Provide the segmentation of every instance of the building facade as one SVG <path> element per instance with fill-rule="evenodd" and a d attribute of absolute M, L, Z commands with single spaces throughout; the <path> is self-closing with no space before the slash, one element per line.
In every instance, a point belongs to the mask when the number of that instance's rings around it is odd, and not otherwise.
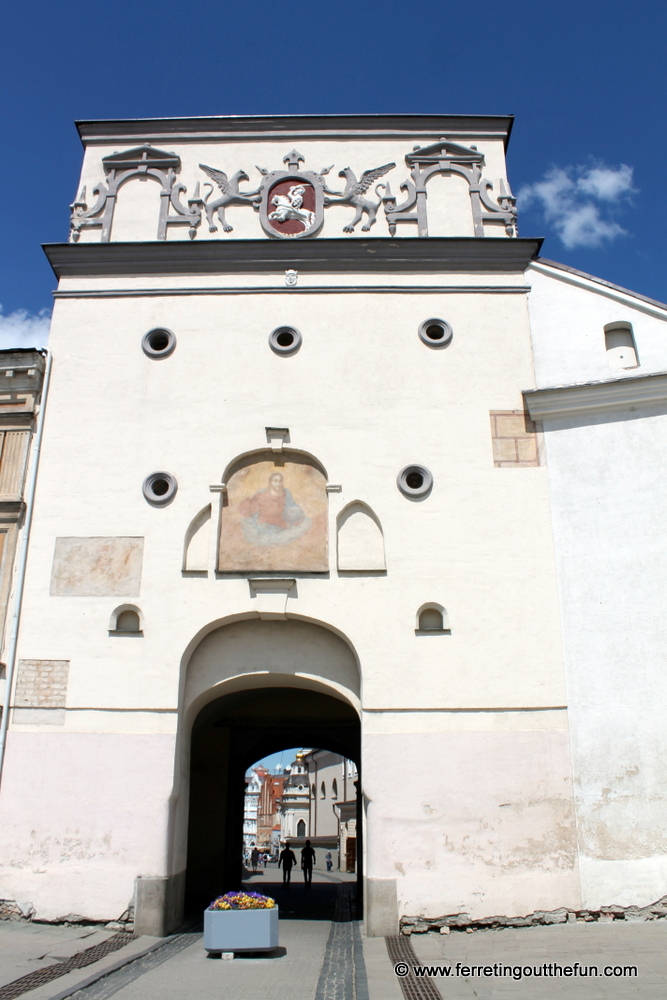
<path fill-rule="evenodd" d="M 46 363 L 44 350 L 22 349 L 0 350 L 0 681 L 0 777 L 4 758 L 9 717 L 8 709 L 10 688 L 14 688 L 16 660 L 16 643 L 32 510 L 38 455 L 34 443 L 35 437 L 39 442 L 43 413 L 43 392 Z M 47 698 L 53 706 L 64 707 L 64 689 L 59 682 L 57 665 L 53 665 L 45 674 L 26 666 L 22 673 L 23 683 L 14 689 L 14 706 L 26 712 L 32 709 L 37 698 Z"/>
<path fill-rule="evenodd" d="M 288 771 L 280 804 L 280 836 L 283 843 L 289 841 L 292 847 L 301 849 L 308 838 L 315 852 L 314 867 L 327 871 L 327 854 L 335 869 L 354 873 L 356 869 L 356 835 L 358 802 L 358 773 L 355 763 L 329 750 L 314 749 L 300 752 Z"/>
<path fill-rule="evenodd" d="M 280 806 L 284 785 L 287 777 L 285 772 L 276 771 L 272 773 L 265 773 L 260 792 L 258 811 L 258 842 L 261 848 L 273 856 L 278 856 L 280 849 L 281 832 L 280 821 Z"/>
<path fill-rule="evenodd" d="M 665 308 L 537 259 L 541 241 L 519 236 L 504 160 L 512 119 L 492 116 L 316 116 L 81 123 L 85 154 L 68 243 L 45 248 L 59 280 L 51 334 L 53 369 L 19 639 L 21 664 L 61 664 L 62 707 L 38 700 L 29 719 L 14 696 L 0 806 L 0 897 L 27 900 L 44 920 L 75 912 L 95 920 L 115 917 L 135 898 L 137 928 L 159 934 L 179 923 L 184 897 L 210 898 L 239 879 L 245 770 L 255 761 L 286 746 L 316 746 L 356 762 L 363 787 L 359 813 L 347 789 L 345 823 L 355 822 L 355 850 L 368 934 L 394 933 L 401 915 L 465 912 L 474 917 L 656 898 L 664 893 L 667 858 L 656 823 L 665 805 L 657 793 L 663 736 L 651 693 L 665 685 L 658 670 L 665 563 L 650 549 L 663 498 L 653 458 L 640 463 L 637 448 L 664 448 Z M 647 556 L 652 596 L 644 606 L 645 572 L 628 568 Z M 622 751 L 607 732 L 608 706 L 623 736 Z M 607 448 L 631 471 L 615 480 Z M 636 736 L 635 711 L 643 712 L 649 744 Z"/>
<path fill-rule="evenodd" d="M 267 774 L 265 768 L 254 768 L 246 779 L 246 785 L 244 801 L 243 830 L 243 839 L 244 857 L 254 847 L 260 843 L 258 827 L 259 817 L 259 801 L 262 787 Z"/>

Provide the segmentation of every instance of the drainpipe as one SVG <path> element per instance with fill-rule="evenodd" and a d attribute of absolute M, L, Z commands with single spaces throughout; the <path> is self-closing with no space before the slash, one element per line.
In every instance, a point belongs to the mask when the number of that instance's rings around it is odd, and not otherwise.
<path fill-rule="evenodd" d="M 40 453 L 43 433 L 44 419 L 52 365 L 52 353 L 46 350 L 46 363 L 39 410 L 31 457 L 31 463 L 26 492 L 26 508 L 24 525 L 17 562 L 13 611 L 10 627 L 7 654 L 5 695 L 0 733 L 0 785 L 2 779 L 13 677 L 16 660 L 17 643 L 23 595 L 30 534 Z"/>

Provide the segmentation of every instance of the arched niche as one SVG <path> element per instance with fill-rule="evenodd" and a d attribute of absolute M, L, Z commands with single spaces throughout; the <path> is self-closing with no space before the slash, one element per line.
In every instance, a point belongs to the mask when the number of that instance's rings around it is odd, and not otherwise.
<path fill-rule="evenodd" d="M 161 204 L 161 193 L 163 186 L 158 178 L 148 174 L 130 176 L 119 185 L 114 206 L 111 238 L 115 241 L 137 241 L 156 238 L 159 223 Z"/>
<path fill-rule="evenodd" d="M 415 631 L 417 635 L 438 634 L 450 634 L 451 631 L 448 612 L 441 604 L 434 602 L 427 602 L 418 609 L 416 617 L 416 626 Z"/>
<path fill-rule="evenodd" d="M 109 634 L 117 636 L 143 636 L 143 617 L 141 611 L 136 605 L 130 604 L 123 604 L 114 609 L 111 615 L 109 623 Z"/>
<path fill-rule="evenodd" d="M 184 573 L 206 574 L 208 570 L 209 550 L 209 540 L 212 505 L 208 505 L 200 510 L 190 523 L 186 532 L 184 541 L 183 562 L 182 568 Z"/>
<path fill-rule="evenodd" d="M 354 501 L 346 506 L 337 519 L 337 563 L 339 571 L 374 572 L 386 571 L 384 540 L 380 522 L 370 507 L 360 501 Z"/>
<path fill-rule="evenodd" d="M 224 472 L 225 490 L 221 509 L 217 567 L 219 572 L 308 572 L 319 573 L 328 571 L 328 518 L 327 475 L 322 465 L 310 455 L 289 448 L 277 452 L 267 449 L 240 456 Z"/>

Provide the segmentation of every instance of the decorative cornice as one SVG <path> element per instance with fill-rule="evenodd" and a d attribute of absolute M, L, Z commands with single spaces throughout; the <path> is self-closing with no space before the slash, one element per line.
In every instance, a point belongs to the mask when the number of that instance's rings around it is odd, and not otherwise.
<path fill-rule="evenodd" d="M 290 115 L 286 116 L 250 116 L 80 121 L 76 123 L 83 145 L 108 144 L 112 142 L 162 142 L 168 139 L 184 142 L 199 142 L 207 140 L 238 141 L 273 140 L 288 141 L 303 139 L 346 139 L 353 138 L 384 139 L 412 137 L 437 141 L 443 134 L 450 138 L 502 138 L 506 148 L 514 120 L 512 116 L 388 115 Z"/>
<path fill-rule="evenodd" d="M 667 403 L 667 373 L 661 372 L 643 376 L 637 376 L 582 384 L 530 390 L 525 390 L 523 394 L 531 419 L 540 421 L 578 415 L 585 415 L 623 410 L 633 410 L 640 406 L 645 407 Z"/>
<path fill-rule="evenodd" d="M 530 285 L 410 285 L 404 284 L 384 285 L 358 284 L 351 285 L 317 285 L 289 288 L 271 285 L 236 285 L 232 287 L 208 286 L 176 288 L 172 287 L 154 288 L 70 289 L 53 291 L 53 296 L 57 299 L 134 298 L 233 295 L 260 295 L 273 294 L 298 296 L 313 294 L 439 294 L 484 294 L 527 294 L 532 290 Z"/>
<path fill-rule="evenodd" d="M 459 273 L 464 272 L 523 272 L 539 252 L 542 239 L 500 238 L 416 238 L 400 239 L 379 237 L 372 239 L 317 239 L 297 241 L 261 240 L 209 240 L 196 243 L 178 241 L 45 244 L 44 250 L 57 277 L 86 276 L 243 273 L 284 271 L 285 267 L 295 267 L 302 273 L 409 272 Z"/>

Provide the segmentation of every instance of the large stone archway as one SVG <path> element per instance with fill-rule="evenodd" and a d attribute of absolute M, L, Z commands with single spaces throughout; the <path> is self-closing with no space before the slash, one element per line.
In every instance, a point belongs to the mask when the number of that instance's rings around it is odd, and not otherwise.
<path fill-rule="evenodd" d="M 182 807 L 179 827 L 187 826 L 187 848 L 184 853 L 187 900 L 194 908 L 229 887 L 240 884 L 241 875 L 243 798 L 245 770 L 261 757 L 290 746 L 301 745 L 329 749 L 355 761 L 360 770 L 359 670 L 356 657 L 350 646 L 335 633 L 319 624 L 295 620 L 269 621 L 252 618 L 220 626 L 209 632 L 194 649 L 187 666 L 183 693 L 182 726 L 183 777 L 188 781 L 187 818 Z M 186 796 L 179 796 L 183 808 Z"/>

